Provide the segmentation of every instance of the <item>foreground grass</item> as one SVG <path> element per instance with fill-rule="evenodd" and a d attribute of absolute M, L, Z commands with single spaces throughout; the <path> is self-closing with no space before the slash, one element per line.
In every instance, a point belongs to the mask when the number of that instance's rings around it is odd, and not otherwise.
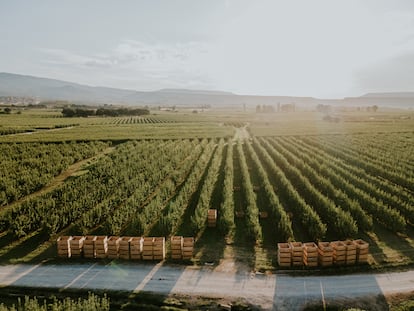
<path fill-rule="evenodd" d="M 135 293 L 116 291 L 105 292 L 97 291 L 93 293 L 83 290 L 69 290 L 26 288 L 8 287 L 0 289 L 0 301 L 4 304 L 0 306 L 0 311 L 15 311 L 12 306 L 17 306 L 19 311 L 78 311 L 91 310 L 102 311 L 109 310 L 113 311 L 146 310 L 168 310 L 172 311 L 189 310 L 222 310 L 226 307 L 231 307 L 232 310 L 259 310 L 259 308 L 248 304 L 243 299 L 233 300 L 229 300 L 222 298 L 195 297 L 180 295 L 166 295 L 143 292 Z"/>
<path fill-rule="evenodd" d="M 57 311 L 80 311 L 89 310 L 110 311 L 110 304 L 105 294 L 102 298 L 90 293 L 87 298 L 83 298 L 73 299 L 67 297 L 60 300 L 55 297 L 51 297 L 46 299 L 41 299 L 34 297 L 25 296 L 24 299 L 20 297 L 16 301 L 11 298 L 8 304 L 2 303 L 0 305 L 0 311 L 16 311 L 16 309 L 20 311 L 46 311 L 50 310 Z"/>
<path fill-rule="evenodd" d="M 399 311 L 410 311 L 414 310 L 414 290 L 412 293 L 404 294 L 398 294 L 385 297 L 381 295 L 361 298 L 358 299 L 342 300 L 339 298 L 333 301 L 328 302 L 324 305 L 320 304 L 311 304 L 305 307 L 304 311 L 314 311 L 318 310 L 333 311 L 359 311 L 376 310 Z"/>
<path fill-rule="evenodd" d="M 260 310 L 259 306 L 248 303 L 242 298 L 234 299 L 181 295 L 167 295 L 144 292 L 135 293 L 120 291 L 96 291 L 92 293 L 85 290 L 68 290 L 10 287 L 0 288 L 0 311 L 16 311 L 11 306 L 21 306 L 16 310 L 25 311 L 43 311 L 52 310 L 56 311 L 96 310 L 102 311 L 109 310 L 113 311 L 146 310 L 169 310 L 173 311 L 188 310 Z M 318 310 L 345 311 L 370 310 L 411 311 L 414 307 L 414 292 L 406 294 L 398 294 L 385 297 L 381 295 L 364 297 L 356 299 L 337 299 L 328 301 L 323 305 L 319 303 L 311 303 L 303 309 L 307 311 Z"/>

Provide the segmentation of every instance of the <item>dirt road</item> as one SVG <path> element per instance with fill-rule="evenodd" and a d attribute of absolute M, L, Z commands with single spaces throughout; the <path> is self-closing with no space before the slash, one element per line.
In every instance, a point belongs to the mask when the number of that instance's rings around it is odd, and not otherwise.
<path fill-rule="evenodd" d="M 233 141 L 242 140 L 247 140 L 251 138 L 250 134 L 247 129 L 247 125 L 239 128 L 236 127 L 235 129 L 235 133 L 233 139 Z"/>
<path fill-rule="evenodd" d="M 10 265 L 0 266 L 0 287 L 5 285 L 63 288 L 106 289 L 110 290 L 145 291 L 160 293 L 199 295 L 210 297 L 245 298 L 251 303 L 267 310 L 299 310 L 307 303 L 312 302 L 328 303 L 334 299 L 345 299 L 396 293 L 406 293 L 414 291 L 414 271 L 395 273 L 373 274 L 360 274 L 344 276 L 317 276 L 295 277 L 280 274 L 274 275 L 269 275 L 249 273 L 228 273 L 215 271 L 213 267 L 199 268 L 158 264 L 121 264 L 111 263 L 107 265 L 92 263 L 87 264 L 55 265 Z"/>

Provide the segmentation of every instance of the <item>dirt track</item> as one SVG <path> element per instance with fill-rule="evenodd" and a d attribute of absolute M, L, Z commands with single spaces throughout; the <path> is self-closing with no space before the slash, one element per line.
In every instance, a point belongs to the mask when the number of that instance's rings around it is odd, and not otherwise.
<path fill-rule="evenodd" d="M 250 134 L 247 129 L 247 126 L 246 126 L 239 128 L 235 128 L 235 133 L 233 139 L 233 141 L 242 140 L 247 140 L 251 138 Z"/>
<path fill-rule="evenodd" d="M 87 264 L 55 265 L 10 265 L 0 266 L 0 285 L 26 286 L 60 288 L 109 289 L 109 290 L 146 291 L 160 293 L 199 295 L 208 297 L 245 298 L 251 303 L 267 310 L 300 310 L 307 302 L 327 303 L 335 299 L 352 299 L 369 296 L 386 295 L 396 293 L 408 293 L 414 291 L 414 271 L 395 273 L 373 274 L 362 274 L 343 276 L 317 276 L 295 277 L 280 274 L 270 275 L 247 273 L 234 273 L 218 272 L 212 267 L 199 268 L 158 264 L 121 264 L 111 263 L 107 265 L 91 263 Z"/>

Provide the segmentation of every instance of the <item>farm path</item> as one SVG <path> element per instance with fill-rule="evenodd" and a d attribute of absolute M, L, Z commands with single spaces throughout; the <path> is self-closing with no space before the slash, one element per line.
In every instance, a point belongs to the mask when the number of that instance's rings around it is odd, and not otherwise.
<path fill-rule="evenodd" d="M 110 153 L 114 151 L 116 147 L 108 147 L 92 157 L 79 161 L 71 165 L 64 171 L 60 174 L 54 177 L 49 183 L 39 190 L 21 198 L 1 208 L 2 213 L 3 212 L 23 202 L 35 197 L 42 195 L 55 189 L 64 183 L 67 178 L 81 172 L 84 165 L 89 165 L 97 161 L 101 157 Z"/>
<path fill-rule="evenodd" d="M 414 270 L 403 272 L 372 274 L 357 274 L 337 276 L 303 276 L 297 277 L 280 274 L 261 274 L 241 271 L 237 273 L 218 271 L 213 267 L 204 267 L 200 268 L 149 263 L 133 263 L 125 264 L 112 262 L 106 265 L 97 263 L 73 264 L 6 265 L 0 267 L 0 286 L 61 288 L 62 289 L 79 289 L 122 290 L 134 292 L 144 291 L 162 294 L 172 294 L 193 295 L 227 300 L 238 300 L 242 297 L 252 304 L 266 310 L 301 310 L 306 304 L 311 303 L 329 304 L 337 300 L 345 301 L 349 299 L 369 298 L 373 301 L 381 297 L 398 293 L 410 293 L 414 291 Z"/>
<path fill-rule="evenodd" d="M 250 134 L 247 129 L 247 126 L 249 125 L 246 125 L 242 127 L 235 127 L 235 133 L 233 139 L 233 141 L 242 140 L 247 140 L 251 138 Z"/>

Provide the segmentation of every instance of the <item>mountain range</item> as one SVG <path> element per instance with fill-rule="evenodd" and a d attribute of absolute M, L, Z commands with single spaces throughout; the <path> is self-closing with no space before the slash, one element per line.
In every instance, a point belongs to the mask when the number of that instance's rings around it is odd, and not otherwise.
<path fill-rule="evenodd" d="M 0 73 L 0 96 L 20 96 L 35 97 L 41 100 L 64 100 L 78 102 L 102 104 L 153 105 L 199 106 L 204 105 L 222 106 L 245 105 L 270 105 L 292 103 L 301 106 L 313 106 L 317 104 L 349 104 L 362 106 L 373 105 L 405 108 L 414 107 L 414 92 L 376 93 L 369 93 L 359 97 L 349 97 L 342 99 L 319 99 L 311 97 L 275 96 L 238 95 L 230 92 L 197 90 L 175 89 L 165 89 L 147 92 L 106 87 L 94 87 L 71 82 L 39 77 L 9 73 Z"/>

